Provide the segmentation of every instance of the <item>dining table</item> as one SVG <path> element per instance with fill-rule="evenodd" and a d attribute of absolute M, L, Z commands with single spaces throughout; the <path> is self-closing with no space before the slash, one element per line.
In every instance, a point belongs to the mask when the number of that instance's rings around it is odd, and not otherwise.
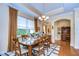
<path fill-rule="evenodd" d="M 20 41 L 19 43 L 24 46 L 27 46 L 28 48 L 28 56 L 32 56 L 32 49 L 35 44 L 39 44 L 41 40 L 42 41 L 43 40 L 44 42 L 44 39 L 45 35 L 35 38 L 30 37 L 27 39 L 24 40 L 26 41 Z M 47 36 L 46 35 L 46 37 L 47 37 Z"/>

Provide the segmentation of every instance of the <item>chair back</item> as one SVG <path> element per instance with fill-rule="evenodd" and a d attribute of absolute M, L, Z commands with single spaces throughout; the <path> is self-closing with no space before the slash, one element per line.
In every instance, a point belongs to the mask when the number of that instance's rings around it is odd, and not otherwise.
<path fill-rule="evenodd" d="M 18 38 L 13 39 L 14 42 L 13 45 L 14 43 L 15 55 L 21 56 L 21 50 Z"/>

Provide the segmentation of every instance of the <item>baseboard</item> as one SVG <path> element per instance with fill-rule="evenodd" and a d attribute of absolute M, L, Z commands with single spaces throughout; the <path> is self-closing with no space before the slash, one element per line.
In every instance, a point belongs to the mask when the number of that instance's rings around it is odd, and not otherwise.
<path fill-rule="evenodd" d="M 79 47 L 70 45 L 72 47 L 75 49 L 79 49 Z"/>
<path fill-rule="evenodd" d="M 78 49 L 79 49 L 79 47 L 76 46 L 73 48 Z"/>
<path fill-rule="evenodd" d="M 71 47 L 75 47 L 71 44 L 70 45 Z"/>

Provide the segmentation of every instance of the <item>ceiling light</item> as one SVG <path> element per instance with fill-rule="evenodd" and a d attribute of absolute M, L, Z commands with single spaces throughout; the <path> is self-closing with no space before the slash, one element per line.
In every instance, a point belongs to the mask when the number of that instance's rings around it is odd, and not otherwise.
<path fill-rule="evenodd" d="M 41 17 L 38 18 L 41 20 Z"/>
<path fill-rule="evenodd" d="M 48 15 L 46 18 L 47 19 L 49 19 Z"/>
<path fill-rule="evenodd" d="M 42 15 L 44 16 L 39 17 L 39 20 L 44 20 L 42 21 L 46 20 L 45 21 L 49 19 L 49 17 L 47 16 Z"/>
<path fill-rule="evenodd" d="M 45 18 L 44 14 L 42 17 L 43 18 Z"/>
<path fill-rule="evenodd" d="M 46 18 L 43 20 L 48 20 Z"/>

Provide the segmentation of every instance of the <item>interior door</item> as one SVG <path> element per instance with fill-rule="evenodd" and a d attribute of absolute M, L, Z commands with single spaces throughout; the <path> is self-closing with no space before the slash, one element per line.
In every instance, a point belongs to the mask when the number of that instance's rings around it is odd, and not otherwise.
<path fill-rule="evenodd" d="M 70 27 L 62 27 L 61 30 L 61 40 L 66 41 L 70 41 Z"/>

